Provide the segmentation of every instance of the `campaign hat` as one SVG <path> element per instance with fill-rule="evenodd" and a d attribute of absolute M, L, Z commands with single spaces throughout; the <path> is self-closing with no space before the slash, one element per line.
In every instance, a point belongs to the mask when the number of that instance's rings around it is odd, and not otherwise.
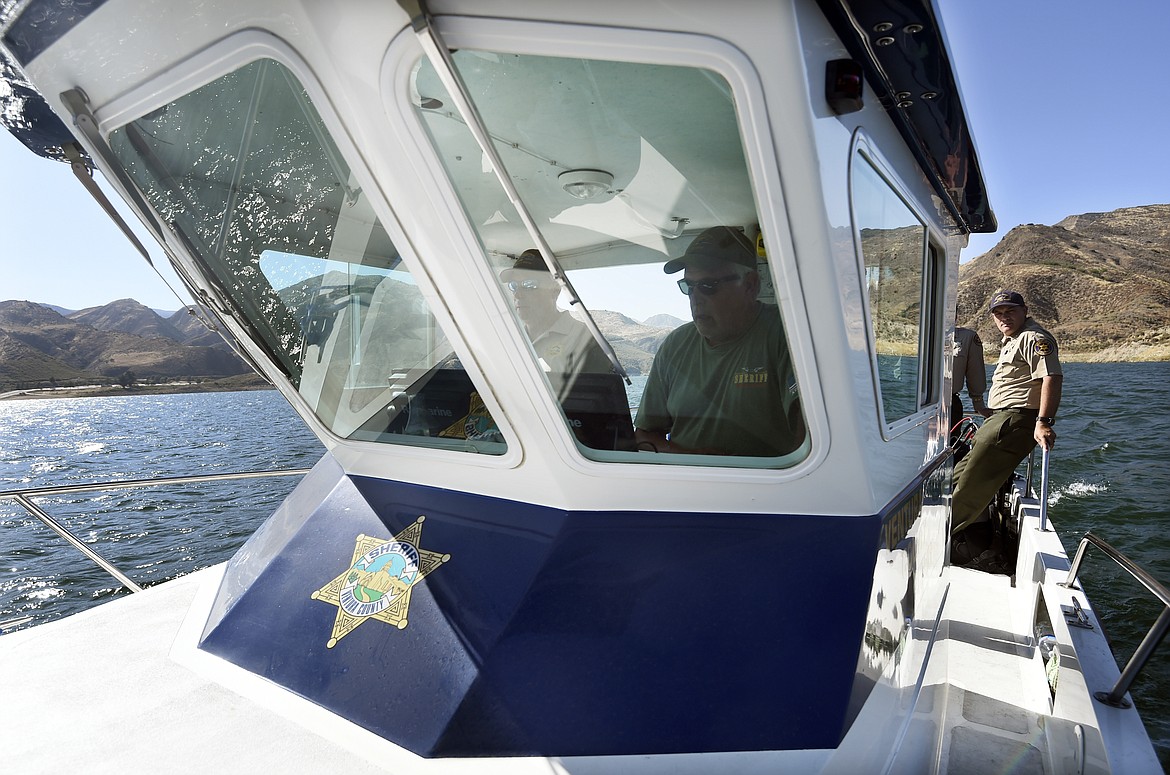
<path fill-rule="evenodd" d="M 522 253 L 515 261 L 512 267 L 506 269 L 499 275 L 502 281 L 506 282 L 518 275 L 522 277 L 524 272 L 532 272 L 536 271 L 548 273 L 549 269 L 538 249 L 530 248 Z"/>

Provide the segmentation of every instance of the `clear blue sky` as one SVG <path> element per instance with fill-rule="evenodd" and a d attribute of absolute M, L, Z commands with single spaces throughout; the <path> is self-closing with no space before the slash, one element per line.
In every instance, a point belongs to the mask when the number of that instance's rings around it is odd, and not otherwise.
<path fill-rule="evenodd" d="M 1023 223 L 1053 224 L 1069 215 L 1170 201 L 1170 156 L 1165 145 L 1170 112 L 1164 86 L 1165 37 L 1170 28 L 1170 0 L 1127 0 L 1105 4 L 1083 0 L 938 0 L 1000 230 L 996 235 L 973 235 L 966 258 L 988 251 L 1011 227 Z M 78 309 L 129 297 L 159 309 L 176 310 L 180 303 L 75 180 L 68 166 L 36 157 L 0 129 L 0 299 L 25 299 Z M 143 237 L 154 259 L 180 293 L 161 251 Z"/>
<path fill-rule="evenodd" d="M 1142 205 L 1170 203 L 1170 155 L 1165 151 L 1170 108 L 1162 86 L 1167 34 L 1170 30 L 1170 3 L 1165 0 L 1122 0 L 1106 3 L 1077 0 L 938 0 L 973 132 L 1000 227 L 996 235 L 973 235 L 965 257 L 974 257 L 990 249 L 1013 226 L 1030 223 L 1053 224 L 1069 215 Z"/>

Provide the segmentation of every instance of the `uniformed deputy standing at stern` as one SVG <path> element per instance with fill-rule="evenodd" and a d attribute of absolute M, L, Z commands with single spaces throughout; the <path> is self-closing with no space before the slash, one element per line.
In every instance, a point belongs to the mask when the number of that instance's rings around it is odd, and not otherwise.
<path fill-rule="evenodd" d="M 1060 403 L 1063 378 L 1055 339 L 1029 316 L 1023 297 L 1015 291 L 1000 290 L 992 296 L 989 308 L 1003 337 L 998 363 L 994 372 L 988 402 L 993 413 L 976 433 L 971 451 L 956 464 L 952 509 L 952 533 L 959 533 L 977 520 L 1001 486 L 1037 444 L 1051 450 L 1056 438 L 1053 426 Z"/>

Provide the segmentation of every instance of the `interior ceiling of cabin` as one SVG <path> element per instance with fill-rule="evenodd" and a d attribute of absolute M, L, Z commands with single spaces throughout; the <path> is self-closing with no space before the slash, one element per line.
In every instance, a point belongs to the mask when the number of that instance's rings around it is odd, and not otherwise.
<path fill-rule="evenodd" d="M 651 248 L 659 258 L 667 240 L 720 222 L 745 226 L 758 222 L 731 92 L 722 78 L 699 69 L 460 51 L 455 59 L 511 178 L 556 253 L 569 253 L 620 240 Z M 485 157 L 429 64 L 420 64 L 414 84 L 427 127 L 473 221 L 490 250 L 511 253 L 531 242 Z M 573 170 L 600 170 L 613 175 L 612 184 L 593 199 L 575 199 L 564 190 L 562 175 Z"/>

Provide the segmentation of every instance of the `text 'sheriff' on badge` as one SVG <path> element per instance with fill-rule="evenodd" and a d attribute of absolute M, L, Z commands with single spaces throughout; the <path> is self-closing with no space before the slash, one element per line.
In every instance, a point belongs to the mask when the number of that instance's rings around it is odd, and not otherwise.
<path fill-rule="evenodd" d="M 337 613 L 327 648 L 331 648 L 370 617 L 403 629 L 407 626 L 411 592 L 414 585 L 450 559 L 450 555 L 419 548 L 424 516 L 420 517 L 391 540 L 363 535 L 357 537 L 350 567 L 324 586 L 311 594 L 311 598 L 337 606 Z"/>

